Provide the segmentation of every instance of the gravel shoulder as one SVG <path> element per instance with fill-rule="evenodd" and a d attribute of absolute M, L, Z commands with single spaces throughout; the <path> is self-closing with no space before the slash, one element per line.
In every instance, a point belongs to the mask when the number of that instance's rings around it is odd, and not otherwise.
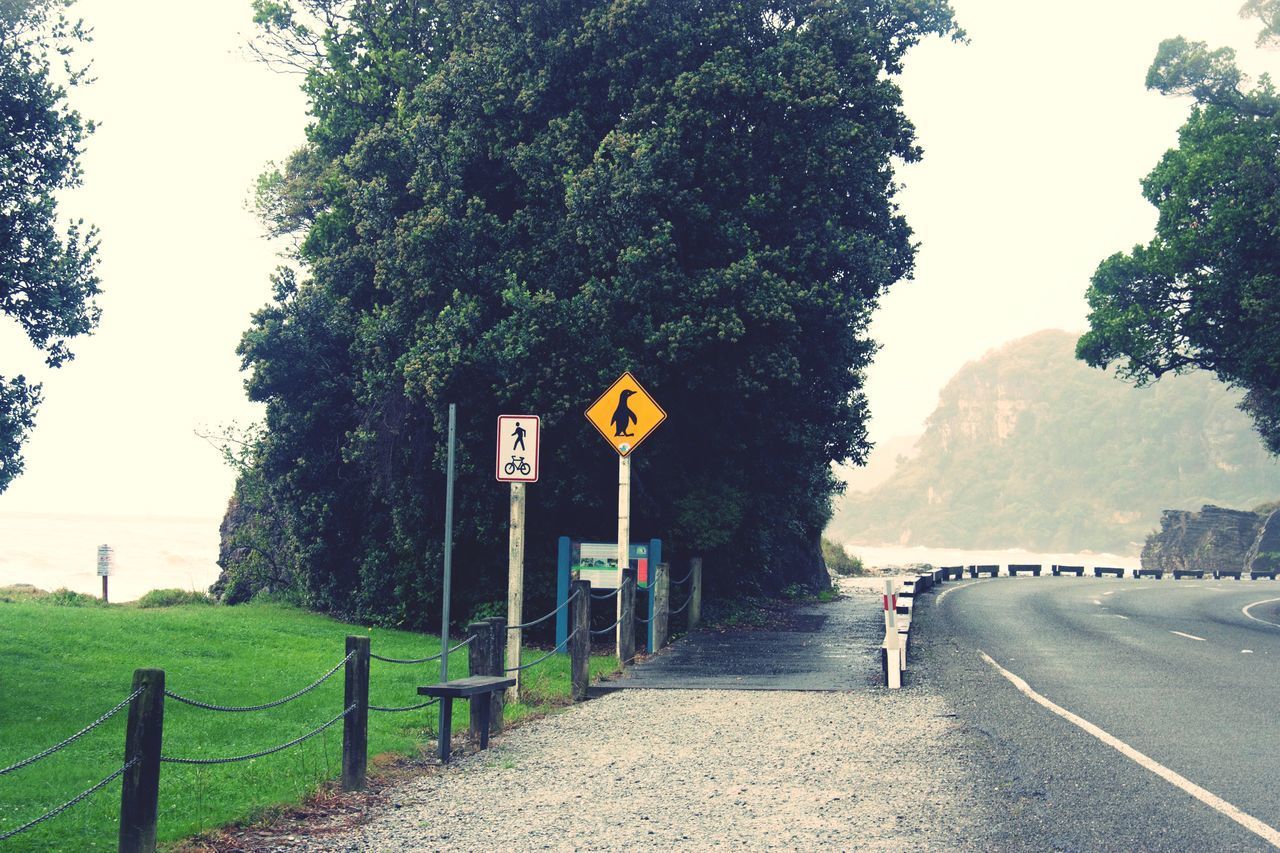
<path fill-rule="evenodd" d="M 984 811 L 974 805 L 980 786 L 968 771 L 980 742 L 960 725 L 940 694 L 926 685 L 912 685 L 900 691 L 868 688 L 844 692 L 697 690 L 627 690 L 606 695 L 499 735 L 489 751 L 466 756 L 448 767 L 391 787 L 362 826 L 336 834 L 299 838 L 274 848 L 328 851 L 509 849 L 514 850 L 619 850 L 627 848 L 677 848 L 927 850 L 979 850 Z M 852 591 L 858 606 L 878 618 L 879 596 Z"/>

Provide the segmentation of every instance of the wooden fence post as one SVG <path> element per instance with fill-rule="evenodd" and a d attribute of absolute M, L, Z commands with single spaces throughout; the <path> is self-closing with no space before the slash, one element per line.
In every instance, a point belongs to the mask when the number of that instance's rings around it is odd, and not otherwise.
<path fill-rule="evenodd" d="M 165 672 L 157 669 L 136 669 L 133 680 L 133 691 L 142 690 L 131 702 L 127 722 L 124 759 L 126 763 L 135 762 L 122 776 L 121 804 L 118 848 L 121 853 L 154 853 L 156 846 L 159 777 L 163 730 Z"/>
<path fill-rule="evenodd" d="M 659 563 L 656 567 L 654 576 L 655 594 L 655 604 L 652 616 L 654 636 L 653 648 L 655 652 L 666 644 L 668 636 L 670 601 L 669 591 L 670 571 L 669 563 Z"/>
<path fill-rule="evenodd" d="M 505 617 L 489 617 L 487 621 L 491 627 L 492 634 L 490 671 L 492 675 L 500 676 L 504 675 L 507 625 Z M 491 695 L 490 734 L 500 733 L 503 729 L 503 710 L 505 703 L 505 691 L 493 691 Z"/>
<path fill-rule="evenodd" d="M 628 567 L 624 572 L 623 585 L 619 592 L 621 603 L 621 625 L 620 639 L 621 653 L 623 658 L 619 663 L 620 667 L 631 664 L 635 657 L 635 609 L 637 569 Z"/>
<path fill-rule="evenodd" d="M 590 581 L 572 581 L 571 588 L 570 620 L 573 628 L 569 642 L 571 669 L 572 701 L 584 701 L 587 697 L 587 689 L 589 681 L 590 630 L 591 585 Z"/>
<path fill-rule="evenodd" d="M 702 591 L 702 557 L 697 556 L 690 558 L 690 586 L 688 591 L 689 599 L 687 621 L 688 631 L 692 632 L 697 628 L 700 622 L 700 618 Z"/>
<path fill-rule="evenodd" d="M 355 705 L 354 709 L 344 717 L 343 747 L 342 789 L 348 791 L 364 790 L 366 783 L 367 753 L 367 733 L 370 639 L 366 636 L 347 636 L 346 641 L 346 650 L 348 654 L 354 653 L 345 665 L 344 709 Z"/>
<path fill-rule="evenodd" d="M 494 659 L 492 645 L 494 641 L 492 625 L 485 620 L 468 624 L 467 631 L 471 641 L 468 648 L 469 660 L 469 673 L 473 676 L 491 676 L 500 674 L 493 671 Z M 480 741 L 483 727 L 482 718 L 482 703 L 490 700 L 482 696 L 472 698 L 469 702 L 469 733 L 472 740 L 477 745 Z M 492 705 L 489 713 L 492 718 Z"/>

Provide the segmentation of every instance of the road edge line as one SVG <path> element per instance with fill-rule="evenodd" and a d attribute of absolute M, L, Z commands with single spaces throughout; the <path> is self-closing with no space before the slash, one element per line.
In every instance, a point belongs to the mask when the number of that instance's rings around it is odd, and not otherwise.
<path fill-rule="evenodd" d="M 1065 709 L 1033 690 L 1023 679 L 1004 668 L 982 650 L 978 650 L 980 656 L 1027 697 L 1093 736 L 1131 760 L 1217 811 L 1274 846 L 1280 849 L 1280 831 L 1247 813 L 1168 768 L 1092 723 Z"/>
<path fill-rule="evenodd" d="M 974 579 L 967 583 L 963 583 L 957 586 L 945 588 L 935 599 L 935 604 L 940 604 L 951 592 L 966 588 L 989 581 L 995 578 L 987 578 L 985 579 Z"/>
<path fill-rule="evenodd" d="M 1280 627 L 1280 623 L 1276 623 L 1253 616 L 1248 611 L 1252 608 L 1258 605 L 1271 602 L 1280 601 L 1280 598 L 1270 598 L 1250 603 L 1243 607 L 1241 611 L 1247 618 L 1260 623 L 1275 627 Z"/>

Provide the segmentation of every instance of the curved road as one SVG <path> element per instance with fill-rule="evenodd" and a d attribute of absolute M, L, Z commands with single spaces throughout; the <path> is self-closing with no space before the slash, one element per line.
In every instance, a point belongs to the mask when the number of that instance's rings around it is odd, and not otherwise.
<path fill-rule="evenodd" d="M 930 597 L 912 629 L 921 649 L 910 677 L 940 685 L 966 723 L 987 738 L 982 774 L 1004 808 L 990 841 L 1003 847 L 1082 850 L 1211 850 L 1272 849 L 1280 839 L 1280 584 L 1262 582 L 1087 579 L 1026 577 L 946 584 Z M 1159 765 L 1186 782 L 1181 788 L 1152 770 Z M 1047 701 L 1041 702 L 1021 689 L 1017 680 Z"/>

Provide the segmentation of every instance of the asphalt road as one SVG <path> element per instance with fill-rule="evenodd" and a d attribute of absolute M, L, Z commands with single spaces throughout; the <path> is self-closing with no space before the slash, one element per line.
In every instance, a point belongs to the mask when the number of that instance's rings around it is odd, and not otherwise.
<path fill-rule="evenodd" d="M 1264 582 L 1088 579 L 1025 577 L 945 584 L 924 599 L 912 629 L 914 657 L 907 681 L 938 686 L 979 741 L 979 774 L 995 805 L 985 845 L 1003 849 L 1113 850 L 1269 850 L 1280 826 L 1280 584 Z M 1050 701 L 1208 793 L 1198 798 L 1024 693 L 981 653 Z M 1262 823 L 1262 836 L 1222 813 L 1233 808 Z"/>

